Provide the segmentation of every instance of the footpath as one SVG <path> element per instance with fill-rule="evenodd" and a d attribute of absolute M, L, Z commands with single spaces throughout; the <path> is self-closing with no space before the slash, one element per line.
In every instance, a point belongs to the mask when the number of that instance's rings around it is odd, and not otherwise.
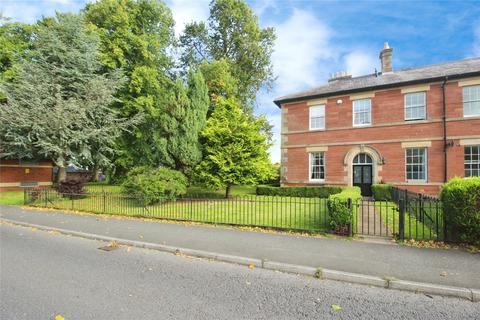
<path fill-rule="evenodd" d="M 13 206 L 0 206 L 0 219 L 6 222 L 48 230 L 58 230 L 62 233 L 108 241 L 114 239 L 121 243 L 167 251 L 178 250 L 184 254 L 246 264 L 254 263 L 256 267 L 263 267 L 276 270 L 312 275 L 320 269 L 323 278 L 382 286 L 392 288 L 465 297 L 475 300 L 480 300 L 480 254 L 473 254 L 462 250 L 417 248 L 393 244 L 386 244 L 334 238 L 304 236 L 240 230 L 236 228 L 207 226 L 184 223 L 172 223 L 139 219 L 122 219 L 114 217 L 29 209 Z M 452 287 L 450 292 L 446 292 L 437 286 Z"/>

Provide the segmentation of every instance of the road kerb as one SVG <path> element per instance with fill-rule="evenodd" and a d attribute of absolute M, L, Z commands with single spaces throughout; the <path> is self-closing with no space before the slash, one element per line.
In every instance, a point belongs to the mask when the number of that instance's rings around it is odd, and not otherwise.
<path fill-rule="evenodd" d="M 449 296 L 458 297 L 470 300 L 472 300 L 472 291 L 471 289 L 455 287 L 446 286 L 433 284 L 416 282 L 401 280 L 392 280 L 389 284 L 389 288 L 394 289 L 402 290 L 411 291 L 419 293 L 425 293 L 444 296 Z"/>
<path fill-rule="evenodd" d="M 310 276 L 316 276 L 319 269 L 311 267 L 258 259 L 210 252 L 199 250 L 183 248 L 139 241 L 123 239 L 71 230 L 28 223 L 12 220 L 0 217 L 0 221 L 4 221 L 16 225 L 33 228 L 46 231 L 54 231 L 65 235 L 69 235 L 94 240 L 110 242 L 115 241 L 121 245 L 150 249 L 177 254 L 178 253 L 191 256 L 250 266 L 289 273 L 300 274 Z M 436 295 L 457 297 L 476 302 L 480 301 L 480 290 L 431 284 L 401 280 L 386 280 L 378 277 L 366 275 L 326 269 L 321 269 L 323 279 L 333 280 L 365 285 L 381 287 L 392 289 L 409 291 L 427 293 Z"/>
<path fill-rule="evenodd" d="M 264 261 L 263 268 L 266 269 L 284 272 L 289 273 L 300 274 L 314 277 L 317 271 L 317 268 L 310 267 L 298 265 L 289 264 L 271 261 Z"/>
<path fill-rule="evenodd" d="M 388 282 L 378 277 L 360 274 L 346 272 L 334 270 L 323 269 L 322 272 L 324 279 L 332 280 L 341 281 L 360 284 L 381 287 L 388 288 Z"/>
<path fill-rule="evenodd" d="M 475 302 L 480 302 L 480 290 L 471 289 L 473 290 L 471 290 L 472 292 L 472 301 Z"/>

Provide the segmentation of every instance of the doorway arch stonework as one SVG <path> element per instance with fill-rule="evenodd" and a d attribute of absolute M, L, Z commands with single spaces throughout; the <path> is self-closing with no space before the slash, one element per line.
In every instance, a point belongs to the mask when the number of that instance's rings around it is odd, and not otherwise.
<path fill-rule="evenodd" d="M 384 162 L 379 152 L 375 148 L 363 145 L 358 146 L 354 147 L 347 152 L 344 158 L 344 162 L 343 163 L 344 167 L 344 171 L 347 173 L 345 177 L 345 181 L 349 186 L 353 186 L 353 160 L 355 156 L 361 153 L 367 154 L 371 157 L 372 161 L 372 183 L 376 184 L 383 180 L 379 173 L 382 171 Z"/>

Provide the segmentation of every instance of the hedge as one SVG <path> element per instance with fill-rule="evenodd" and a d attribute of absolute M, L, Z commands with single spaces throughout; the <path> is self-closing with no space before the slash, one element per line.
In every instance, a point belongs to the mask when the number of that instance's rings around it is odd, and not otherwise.
<path fill-rule="evenodd" d="M 355 202 L 361 199 L 361 189 L 358 187 L 345 187 L 340 193 L 336 194 L 330 195 L 327 203 L 329 218 L 330 227 L 334 232 L 339 233 L 345 233 L 348 228 L 352 226 L 352 209 L 348 207 L 348 198 Z"/>
<path fill-rule="evenodd" d="M 376 184 L 372 185 L 372 190 L 374 199 L 378 201 L 391 201 L 392 199 L 392 190 L 393 186 L 389 184 Z"/>
<path fill-rule="evenodd" d="M 472 177 L 470 178 L 454 178 L 444 185 L 440 195 L 444 208 L 448 239 L 452 241 L 458 241 L 471 244 L 480 245 L 480 177 Z"/>
<path fill-rule="evenodd" d="M 256 187 L 256 195 L 275 196 L 300 197 L 308 197 L 315 198 L 313 197 L 322 198 L 328 198 L 330 195 L 340 193 L 342 190 L 342 188 L 337 186 L 299 186 L 283 187 L 261 186 Z"/>

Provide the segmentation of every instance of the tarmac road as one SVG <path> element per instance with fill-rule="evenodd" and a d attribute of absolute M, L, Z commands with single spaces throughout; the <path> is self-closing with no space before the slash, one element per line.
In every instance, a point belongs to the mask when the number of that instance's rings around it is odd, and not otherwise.
<path fill-rule="evenodd" d="M 218 262 L 191 258 L 150 250 L 124 247 L 108 252 L 97 249 L 106 243 L 36 230 L 2 223 L 0 230 L 0 318 L 5 320 L 28 319 L 53 319 L 57 315 L 61 315 L 66 319 L 236 319 L 480 319 L 480 304 L 454 298 L 447 298 L 316 279 Z M 342 310 L 334 310 L 333 305 L 338 305 Z"/>

